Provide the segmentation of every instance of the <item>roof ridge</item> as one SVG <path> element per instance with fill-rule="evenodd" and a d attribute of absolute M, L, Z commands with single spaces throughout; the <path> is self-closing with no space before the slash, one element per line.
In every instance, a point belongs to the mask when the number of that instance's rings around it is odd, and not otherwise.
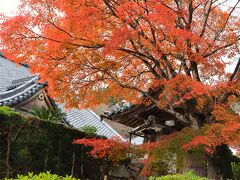
<path fill-rule="evenodd" d="M 40 78 L 36 76 L 36 77 L 30 80 L 23 84 L 18 87 L 8 91 L 1 92 L 0 94 L 0 98 L 3 99 L 8 97 L 4 97 L 7 96 L 8 96 L 12 94 L 17 91 L 22 90 L 24 91 L 26 87 L 27 88 L 29 87 L 39 79 Z"/>
<path fill-rule="evenodd" d="M 13 105 L 17 103 L 21 102 L 27 99 L 33 95 L 40 89 L 44 87 L 44 85 L 42 84 L 35 83 L 33 84 L 32 85 L 28 87 L 24 90 L 20 92 L 19 92 L 13 96 L 8 97 L 0 100 L 0 106 L 3 105 Z"/>

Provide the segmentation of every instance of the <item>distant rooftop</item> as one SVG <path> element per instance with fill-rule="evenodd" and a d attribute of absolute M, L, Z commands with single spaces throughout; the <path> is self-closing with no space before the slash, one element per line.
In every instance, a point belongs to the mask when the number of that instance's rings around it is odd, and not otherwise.
<path fill-rule="evenodd" d="M 117 132 L 110 126 L 105 122 L 100 120 L 100 117 L 91 110 L 89 109 L 83 109 L 79 110 L 74 108 L 69 110 L 65 108 L 64 109 L 64 105 L 58 105 L 62 111 L 66 113 L 66 119 L 67 123 L 71 125 L 76 128 L 80 129 L 84 127 L 85 126 L 94 126 L 97 130 L 96 134 L 101 135 L 110 138 L 116 137 L 120 137 L 121 135 Z"/>

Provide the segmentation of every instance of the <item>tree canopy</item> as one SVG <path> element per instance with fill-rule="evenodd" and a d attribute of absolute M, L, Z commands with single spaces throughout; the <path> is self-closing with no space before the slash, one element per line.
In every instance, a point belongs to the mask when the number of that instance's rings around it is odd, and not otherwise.
<path fill-rule="evenodd" d="M 225 143 L 239 149 L 240 145 L 240 116 L 231 109 L 238 100 L 240 85 L 239 73 L 240 61 L 236 58 L 239 54 L 240 28 L 240 17 L 236 15 L 236 9 L 239 8 L 240 1 L 200 0 L 51 0 L 21 0 L 18 15 L 11 17 L 2 16 L 0 35 L 4 52 L 7 57 L 18 62 L 28 62 L 33 72 L 40 73 L 42 81 L 48 81 L 50 94 L 59 100 L 66 102 L 68 106 L 75 106 L 84 105 L 89 106 L 107 102 L 109 96 L 125 99 L 134 103 L 139 102 L 145 97 L 149 103 L 155 104 L 162 109 L 176 117 L 178 121 L 194 128 L 198 128 L 207 123 L 212 124 L 205 136 L 198 136 L 191 146 L 201 143 L 211 148 Z M 228 73 L 225 68 L 228 63 L 233 64 L 232 72 Z"/>

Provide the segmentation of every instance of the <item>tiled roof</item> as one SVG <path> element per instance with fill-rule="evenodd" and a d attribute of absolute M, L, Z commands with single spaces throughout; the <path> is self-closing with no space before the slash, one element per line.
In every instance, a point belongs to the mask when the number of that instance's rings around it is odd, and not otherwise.
<path fill-rule="evenodd" d="M 114 115 L 120 114 L 127 111 L 131 110 L 134 106 L 134 105 L 124 100 L 122 100 L 122 101 L 116 104 L 111 106 L 109 111 L 105 111 L 104 114 L 105 115 L 109 117 L 113 116 Z"/>
<path fill-rule="evenodd" d="M 20 65 L 16 65 L 16 64 L 9 60 L 6 60 L 4 57 L 0 56 L 0 92 L 2 92 L 6 91 L 8 86 L 12 85 L 12 82 L 13 80 L 25 78 L 31 76 L 31 73 L 30 73 L 28 68 L 25 67 Z"/>
<path fill-rule="evenodd" d="M 65 118 L 68 124 L 69 124 L 76 128 L 81 129 L 82 127 L 90 125 L 96 127 L 97 131 L 96 133 L 99 135 L 106 136 L 107 138 L 116 137 L 121 137 L 115 130 L 106 123 L 105 122 L 100 120 L 100 117 L 91 110 L 89 109 L 85 109 L 79 110 L 74 108 L 69 110 L 64 108 L 64 105 L 59 105 L 60 109 L 67 114 Z"/>
<path fill-rule="evenodd" d="M 37 84 L 38 77 L 34 76 L 33 77 L 29 71 L 29 69 L 21 65 L 17 65 L 13 62 L 9 60 L 6 60 L 1 54 L 0 59 L 0 106 L 3 105 L 7 105 L 9 106 L 17 104 L 25 100 L 33 95 L 40 89 L 44 86 L 44 84 L 38 83 Z"/>
<path fill-rule="evenodd" d="M 38 77 L 33 77 L 32 79 L 22 84 L 17 87 L 10 90 L 4 92 L 0 92 L 0 106 L 5 105 L 9 106 L 17 104 L 27 99 L 33 95 L 39 90 L 44 87 L 45 84 L 39 83 L 37 83 Z M 13 84 L 11 87 L 13 86 L 16 87 Z"/>

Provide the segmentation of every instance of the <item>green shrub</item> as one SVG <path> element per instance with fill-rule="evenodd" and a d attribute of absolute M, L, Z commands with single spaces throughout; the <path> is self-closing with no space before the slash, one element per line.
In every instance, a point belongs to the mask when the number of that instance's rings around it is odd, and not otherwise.
<path fill-rule="evenodd" d="M 157 177 L 150 177 L 149 180 L 207 180 L 207 178 L 197 176 L 192 172 L 190 170 L 190 172 L 183 174 L 169 175 Z"/>
<path fill-rule="evenodd" d="M 5 115 L 5 117 L 20 116 L 20 113 L 15 111 L 13 111 L 13 109 L 7 106 L 0 106 L 0 117 L 4 117 Z"/>
<path fill-rule="evenodd" d="M 94 126 L 90 125 L 86 125 L 80 128 L 81 131 L 86 133 L 89 134 L 93 134 L 97 132 L 97 128 Z"/>
<path fill-rule="evenodd" d="M 52 108 L 47 108 L 43 106 L 40 108 L 33 108 L 29 113 L 35 117 L 42 120 L 49 121 L 57 122 L 59 121 L 66 116 L 66 113 L 62 112 L 61 110 L 56 108 L 54 111 Z"/>
<path fill-rule="evenodd" d="M 28 173 L 28 175 L 18 175 L 17 178 L 11 179 L 4 178 L 6 179 L 4 180 L 79 180 L 70 176 L 66 176 L 66 177 L 59 176 L 55 174 L 51 174 L 50 172 L 45 172 L 47 173 L 41 173 L 37 175 L 35 175 L 32 173 Z"/>
<path fill-rule="evenodd" d="M 51 173 L 61 175 L 59 176 L 64 176 L 68 174 L 74 173 L 74 177 L 84 179 L 82 178 L 94 179 L 94 176 L 101 176 L 100 166 L 103 160 L 94 159 L 87 154 L 90 148 L 71 143 L 76 139 L 87 138 L 103 138 L 94 134 L 87 134 L 76 129 L 71 128 L 59 123 L 59 124 L 52 121 L 41 120 L 34 117 L 22 116 L 17 112 L 10 108 L 5 106 L 6 107 L 0 107 L 0 179 L 17 177 L 18 174 L 25 174 L 32 171 L 35 175 L 41 172 L 51 171 Z M 73 156 L 75 162 L 81 162 L 73 167 Z"/>
<path fill-rule="evenodd" d="M 236 163 L 232 163 L 232 168 L 234 176 L 234 178 L 237 179 L 235 180 L 240 179 L 240 164 Z"/>

